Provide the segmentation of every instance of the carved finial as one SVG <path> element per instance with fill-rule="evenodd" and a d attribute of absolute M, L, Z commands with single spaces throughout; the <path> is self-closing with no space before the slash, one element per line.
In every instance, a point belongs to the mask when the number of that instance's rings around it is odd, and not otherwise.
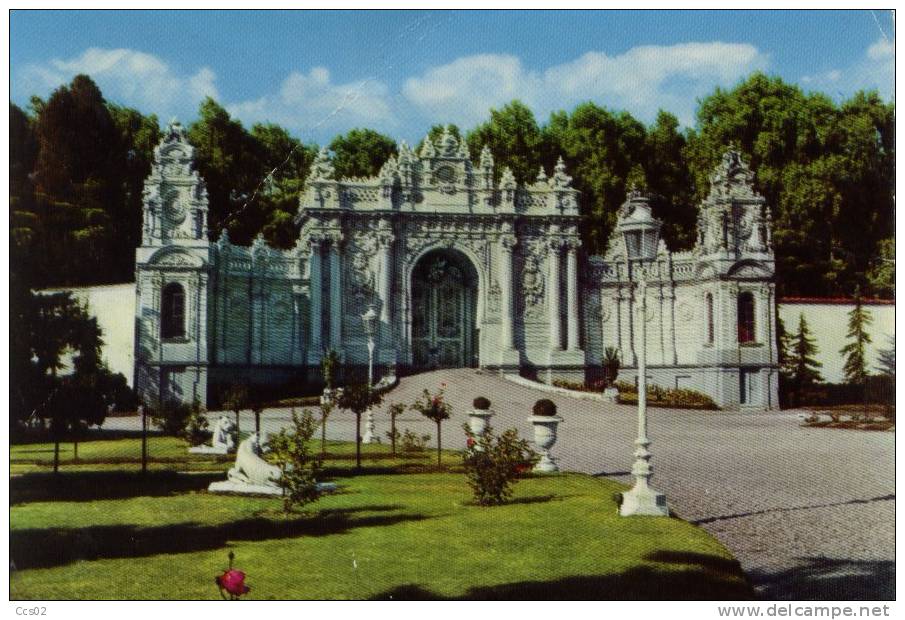
<path fill-rule="evenodd" d="M 221 232 L 218 242 L 221 247 L 230 245 L 230 241 L 229 236 L 228 229 L 224 227 Z"/>
<path fill-rule="evenodd" d="M 457 155 L 459 158 L 467 160 L 470 159 L 470 152 L 467 144 L 464 139 L 460 141 Z"/>
<path fill-rule="evenodd" d="M 563 158 L 560 156 L 554 169 L 553 182 L 553 186 L 560 189 L 567 188 L 571 186 L 572 177 L 566 174 L 566 167 Z"/>
<path fill-rule="evenodd" d="M 544 170 L 543 166 L 540 166 L 536 179 L 536 183 L 547 183 L 548 178 Z"/>
<path fill-rule="evenodd" d="M 380 179 L 383 184 L 392 184 L 398 176 L 397 171 L 398 168 L 395 156 L 391 156 L 380 169 L 379 176 Z"/>
<path fill-rule="evenodd" d="M 480 166 L 483 170 L 488 171 L 492 170 L 494 164 L 494 160 L 489 146 L 485 144 L 482 149 L 480 155 Z"/>
<path fill-rule="evenodd" d="M 252 248 L 252 252 L 253 256 L 258 257 L 266 255 L 267 249 L 266 243 L 264 239 L 263 234 L 259 232 L 256 236 L 253 241 Z"/>
<path fill-rule="evenodd" d="M 326 147 L 322 147 L 319 151 L 311 167 L 311 171 L 308 177 L 317 180 L 331 180 L 334 178 L 335 170 Z"/>
<path fill-rule="evenodd" d="M 167 127 L 166 138 L 168 140 L 174 139 L 179 140 L 183 140 L 186 136 L 184 128 L 175 116 L 170 121 Z"/>
<path fill-rule="evenodd" d="M 452 157 L 456 155 L 458 144 L 457 140 L 452 134 L 450 130 L 450 126 L 446 125 L 440 140 L 440 146 L 443 156 Z"/>
<path fill-rule="evenodd" d="M 514 175 L 508 166 L 503 168 L 501 178 L 500 187 L 503 189 L 515 189 L 517 185 Z"/>
<path fill-rule="evenodd" d="M 425 138 L 421 149 L 420 154 L 421 158 L 426 159 L 430 159 L 436 157 L 436 151 L 432 140 L 429 133 Z"/>

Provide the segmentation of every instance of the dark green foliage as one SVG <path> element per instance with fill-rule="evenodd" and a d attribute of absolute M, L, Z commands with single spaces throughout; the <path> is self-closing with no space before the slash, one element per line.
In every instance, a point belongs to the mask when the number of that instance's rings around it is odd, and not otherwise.
<path fill-rule="evenodd" d="M 475 501 L 482 506 L 501 505 L 512 496 L 512 488 L 520 474 L 527 472 L 537 462 L 538 457 L 530 448 L 527 440 L 519 439 L 516 429 L 509 429 L 498 436 L 494 434 L 492 427 L 488 425 L 481 434 L 476 436 L 467 424 L 463 425 L 467 439 L 467 448 L 463 455 L 463 462 L 468 485 L 473 490 Z"/>
<path fill-rule="evenodd" d="M 532 183 L 542 165 L 548 175 L 561 154 L 580 196 L 581 232 L 588 253 L 604 253 L 627 188 L 633 183 L 650 193 L 655 214 L 663 220 L 663 237 L 672 249 L 688 248 L 693 240 L 697 202 L 709 192 L 709 175 L 729 144 L 738 148 L 756 173 L 756 186 L 773 210 L 778 295 L 849 295 L 859 286 L 867 295 L 894 296 L 894 104 L 882 101 L 875 92 L 859 93 L 838 104 L 820 93 L 806 93 L 776 77 L 755 73 L 731 89 L 718 88 L 699 102 L 695 127 L 682 133 L 674 116 L 662 110 L 653 124 L 647 127 L 625 111 L 608 110 L 590 101 L 554 114 L 541 126 L 527 106 L 516 100 L 490 112 L 489 119 L 464 137 L 475 160 L 486 144 L 495 158 L 498 176 L 507 165 L 520 183 Z M 87 284 L 130 280 L 141 223 L 141 189 L 160 135 L 157 118 L 107 102 L 88 76 L 79 75 L 43 101 L 35 97 L 27 111 L 10 106 L 10 231 L 12 264 L 33 286 Z M 208 185 L 212 237 L 227 227 L 234 242 L 247 244 L 259 233 L 277 247 L 290 248 L 299 235 L 292 218 L 315 151 L 275 124 L 255 125 L 248 131 L 214 100 L 206 99 L 188 133 L 196 152 L 196 166 Z M 369 129 L 355 129 L 331 141 L 337 176 L 375 175 L 386 159 L 397 151 L 392 139 Z M 444 129 L 434 125 L 429 134 L 436 139 Z M 457 127 L 449 128 L 454 137 L 463 135 Z"/>
<path fill-rule="evenodd" d="M 650 383 L 647 387 L 647 406 L 654 406 L 687 409 L 702 409 L 715 410 L 720 409 L 709 396 L 695 390 L 684 388 L 664 388 Z M 638 399 L 638 391 L 636 385 L 626 382 L 617 382 L 613 385 L 619 390 L 619 404 L 636 404 Z"/>
<path fill-rule="evenodd" d="M 783 330 L 780 337 L 783 353 L 781 363 L 782 375 L 788 386 L 793 405 L 799 402 L 801 394 L 823 379 L 818 369 L 823 365 L 815 359 L 817 347 L 804 316 L 800 314 L 799 324 L 796 334 L 786 335 Z"/>
<path fill-rule="evenodd" d="M 878 369 L 881 375 L 886 376 L 895 377 L 895 335 L 888 337 L 889 348 L 880 350 L 878 353 Z"/>
<path fill-rule="evenodd" d="M 190 446 L 200 446 L 210 440 L 213 432 L 209 430 L 209 424 L 207 419 L 205 410 L 197 399 L 193 403 L 182 434 L 183 437 Z"/>
<path fill-rule="evenodd" d="M 432 437 L 428 434 L 417 435 L 409 429 L 405 429 L 400 439 L 401 443 L 401 448 L 404 453 L 421 452 L 425 450 L 427 442 L 429 442 Z"/>
<path fill-rule="evenodd" d="M 555 416 L 557 413 L 557 408 L 554 402 L 549 399 L 539 399 L 534 405 L 532 411 L 534 416 Z"/>
<path fill-rule="evenodd" d="M 171 401 L 165 401 L 152 411 L 151 416 L 153 422 L 156 427 L 165 434 L 169 436 L 178 437 L 184 436 L 190 419 L 193 413 L 192 407 L 186 403 Z"/>
<path fill-rule="evenodd" d="M 485 397 L 479 396 L 473 400 L 473 405 L 474 409 L 479 410 L 489 410 L 491 405 L 491 401 Z"/>
<path fill-rule="evenodd" d="M 864 273 L 877 254 L 878 243 L 891 235 L 894 209 L 892 186 L 894 175 L 894 104 L 882 102 L 875 93 L 859 93 L 839 106 L 820 93 L 807 94 L 778 78 L 756 73 L 731 90 L 718 89 L 699 103 L 696 130 L 690 134 L 686 158 L 694 175 L 699 200 L 708 192 L 707 176 L 727 145 L 734 144 L 744 155 L 757 175 L 757 187 L 773 210 L 779 295 L 826 295 L 851 294 L 858 285 L 866 286 Z"/>
<path fill-rule="evenodd" d="M 294 410 L 292 414 L 292 430 L 283 429 L 269 440 L 270 453 L 274 461 L 281 471 L 280 484 L 283 490 L 283 506 L 286 513 L 317 500 L 319 496 L 316 479 L 321 467 L 321 457 L 314 454 L 310 448 L 310 442 L 318 425 L 310 411 L 305 410 L 300 417 Z"/>
<path fill-rule="evenodd" d="M 866 355 L 866 345 L 873 342 L 866 330 L 873 320 L 869 312 L 864 308 L 860 294 L 856 292 L 855 299 L 855 306 L 848 314 L 848 328 L 847 337 L 850 341 L 839 351 L 845 358 L 843 370 L 847 382 L 859 385 L 863 385 L 868 375 Z"/>
<path fill-rule="evenodd" d="M 369 129 L 354 129 L 342 136 L 338 136 L 330 143 L 329 148 L 334 154 L 333 164 L 337 178 L 362 177 L 375 176 L 389 157 L 396 154 L 396 146 L 394 141 L 389 137 Z"/>

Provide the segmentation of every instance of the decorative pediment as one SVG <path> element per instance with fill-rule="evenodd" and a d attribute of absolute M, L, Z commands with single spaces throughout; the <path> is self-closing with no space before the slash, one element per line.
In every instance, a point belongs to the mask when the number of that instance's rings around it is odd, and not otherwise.
<path fill-rule="evenodd" d="M 757 279 L 769 278 L 772 274 L 770 269 L 763 264 L 752 261 L 745 261 L 736 264 L 731 267 L 728 273 L 729 276 L 734 278 Z"/>
<path fill-rule="evenodd" d="M 205 263 L 203 259 L 193 254 L 177 249 L 173 249 L 173 246 L 169 246 L 155 253 L 148 262 L 152 265 L 166 267 L 180 267 L 199 268 L 203 267 Z"/>

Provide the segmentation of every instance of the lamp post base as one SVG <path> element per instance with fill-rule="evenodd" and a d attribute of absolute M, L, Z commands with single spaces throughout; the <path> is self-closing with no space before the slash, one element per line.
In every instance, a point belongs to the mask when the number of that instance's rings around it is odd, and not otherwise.
<path fill-rule="evenodd" d="M 647 486 L 637 485 L 629 491 L 623 493 L 620 511 L 621 516 L 656 516 L 669 517 L 669 510 L 666 501 L 666 496 L 662 493 L 656 491 Z"/>
<path fill-rule="evenodd" d="M 362 438 L 362 444 L 368 444 L 375 443 L 376 441 L 373 411 L 369 409 L 366 415 L 365 432 Z"/>

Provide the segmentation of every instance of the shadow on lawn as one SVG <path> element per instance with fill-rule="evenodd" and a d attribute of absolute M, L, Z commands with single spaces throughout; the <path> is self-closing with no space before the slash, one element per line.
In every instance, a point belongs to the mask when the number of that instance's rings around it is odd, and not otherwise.
<path fill-rule="evenodd" d="M 31 502 L 50 501 L 91 501 L 137 497 L 162 497 L 206 489 L 211 482 L 223 479 L 224 474 L 220 472 L 190 474 L 167 471 L 152 471 L 143 476 L 140 472 L 106 471 L 89 471 L 85 472 L 61 472 L 57 474 L 50 472 L 31 473 L 12 477 L 10 481 L 10 506 Z"/>
<path fill-rule="evenodd" d="M 738 569 L 723 576 L 710 570 L 691 567 L 684 570 L 662 570 L 654 567 L 642 566 L 614 575 L 575 576 L 547 581 L 527 581 L 471 588 L 463 596 L 451 598 L 458 600 L 740 600 L 754 598 L 751 589 Z M 374 600 L 440 600 L 445 598 L 419 585 L 410 584 L 391 589 L 374 596 Z"/>
<path fill-rule="evenodd" d="M 301 516 L 284 520 L 261 518 L 248 518 L 217 525 L 204 525 L 189 523 L 147 527 L 130 525 L 93 526 L 82 528 L 55 528 L 12 530 L 10 536 L 10 556 L 17 569 L 45 568 L 69 564 L 75 561 L 123 558 L 136 558 L 160 554 L 173 554 L 212 550 L 222 548 L 232 541 L 253 541 L 341 534 L 358 527 L 390 526 L 401 522 L 425 520 L 427 516 L 420 514 L 360 514 L 355 513 L 388 512 L 399 510 L 398 506 L 375 505 L 352 509 L 328 509 L 311 516 Z"/>

